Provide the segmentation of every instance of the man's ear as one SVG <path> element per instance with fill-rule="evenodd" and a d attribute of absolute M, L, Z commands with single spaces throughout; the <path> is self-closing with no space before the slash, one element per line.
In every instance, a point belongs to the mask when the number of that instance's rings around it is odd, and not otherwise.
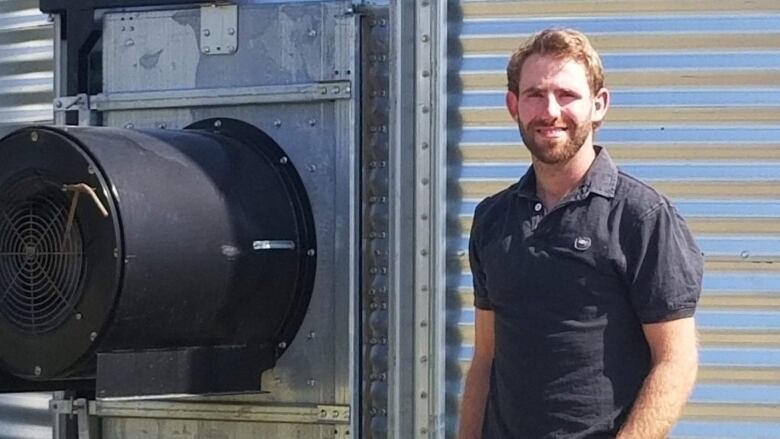
<path fill-rule="evenodd" d="M 507 91 L 505 99 L 506 107 L 509 113 L 513 120 L 518 121 L 518 97 L 515 93 L 511 91 Z"/>
<path fill-rule="evenodd" d="M 605 88 L 601 88 L 594 96 L 593 105 L 593 115 L 592 120 L 594 123 L 598 123 L 602 122 L 606 115 L 610 102 L 610 95 L 609 90 Z"/>

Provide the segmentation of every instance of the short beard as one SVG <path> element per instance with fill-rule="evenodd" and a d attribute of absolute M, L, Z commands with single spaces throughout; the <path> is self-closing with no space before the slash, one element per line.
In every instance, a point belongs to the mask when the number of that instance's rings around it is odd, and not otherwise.
<path fill-rule="evenodd" d="M 535 142 L 534 137 L 534 131 L 537 126 L 553 125 L 555 123 L 545 123 L 537 121 L 532 121 L 528 126 L 527 131 L 519 121 L 518 126 L 523 141 L 527 148 L 535 159 L 543 163 L 550 165 L 554 165 L 568 162 L 582 147 L 592 131 L 592 123 L 589 121 L 575 127 L 572 134 L 564 144 L 560 146 L 556 145 L 552 147 L 542 147 Z M 570 132 L 573 124 L 569 120 L 564 120 L 567 127 L 567 132 Z"/>

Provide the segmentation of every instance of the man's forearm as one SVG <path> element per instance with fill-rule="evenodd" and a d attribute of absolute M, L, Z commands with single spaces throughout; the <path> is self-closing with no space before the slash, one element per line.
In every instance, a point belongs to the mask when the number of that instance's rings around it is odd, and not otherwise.
<path fill-rule="evenodd" d="M 665 438 L 680 416 L 690 394 L 696 379 L 697 363 L 695 359 L 691 361 L 662 361 L 655 365 L 646 379 L 634 405 L 625 423 L 618 434 L 617 439 L 661 439 Z"/>
<path fill-rule="evenodd" d="M 489 389 L 490 371 L 490 366 L 486 365 L 472 364 L 466 379 L 460 413 L 460 421 L 458 439 L 480 439 L 485 408 Z"/>

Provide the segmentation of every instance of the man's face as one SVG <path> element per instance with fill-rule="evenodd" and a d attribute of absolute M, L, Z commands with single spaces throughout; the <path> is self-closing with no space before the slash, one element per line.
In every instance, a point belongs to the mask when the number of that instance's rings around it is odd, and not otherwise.
<path fill-rule="evenodd" d="M 519 95 L 515 96 L 513 92 L 507 92 L 507 108 L 519 127 L 522 139 L 529 150 L 536 159 L 547 164 L 567 163 L 585 145 L 592 146 L 593 138 L 593 123 L 602 121 L 605 116 L 608 102 L 608 91 L 603 89 L 594 94 L 591 92 L 585 67 L 578 62 L 570 59 L 558 59 L 536 55 L 531 55 L 523 64 L 519 81 Z"/>

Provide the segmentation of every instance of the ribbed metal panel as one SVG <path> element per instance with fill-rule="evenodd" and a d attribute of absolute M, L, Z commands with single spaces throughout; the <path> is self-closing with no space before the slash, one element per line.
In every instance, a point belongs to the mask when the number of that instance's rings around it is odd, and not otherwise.
<path fill-rule="evenodd" d="M 607 70 L 607 85 L 613 92 L 612 107 L 597 137 L 623 169 L 649 182 L 672 198 L 691 226 L 706 257 L 705 288 L 698 316 L 701 344 L 699 380 L 684 418 L 673 431 L 673 438 L 741 438 L 780 437 L 780 2 L 770 0 L 701 2 L 688 0 L 561 1 L 465 2 L 450 5 L 450 84 L 449 171 L 451 180 L 448 209 L 457 220 L 450 222 L 449 243 L 453 260 L 449 267 L 449 353 L 454 362 L 448 375 L 450 403 L 448 423 L 451 434 L 456 429 L 456 408 L 473 347 L 473 296 L 467 256 L 467 238 L 476 202 L 516 181 L 529 164 L 529 156 L 503 106 L 507 55 L 532 33 L 550 26 L 574 27 L 588 34 L 601 54 Z"/>
<path fill-rule="evenodd" d="M 53 26 L 38 8 L 38 0 L 0 0 L 0 135 L 5 134 L 14 124 L 39 123 L 49 123 L 52 119 L 53 80 Z M 52 419 L 48 409 L 48 401 L 52 395 L 45 393 L 0 395 L 0 439 L 43 439 L 52 437 Z M 9 159 L 0 156 L 0 161 Z"/>
<path fill-rule="evenodd" d="M 52 439 L 52 417 L 48 409 L 48 403 L 51 398 L 51 394 L 45 393 L 28 393 L 24 394 L 6 394 L 0 395 L 0 439 Z"/>
<path fill-rule="evenodd" d="M 37 0 L 0 0 L 0 133 L 7 131 L 8 125 L 30 123 L 46 123 L 52 121 L 53 75 L 53 28 L 46 16 L 39 11 Z"/>

